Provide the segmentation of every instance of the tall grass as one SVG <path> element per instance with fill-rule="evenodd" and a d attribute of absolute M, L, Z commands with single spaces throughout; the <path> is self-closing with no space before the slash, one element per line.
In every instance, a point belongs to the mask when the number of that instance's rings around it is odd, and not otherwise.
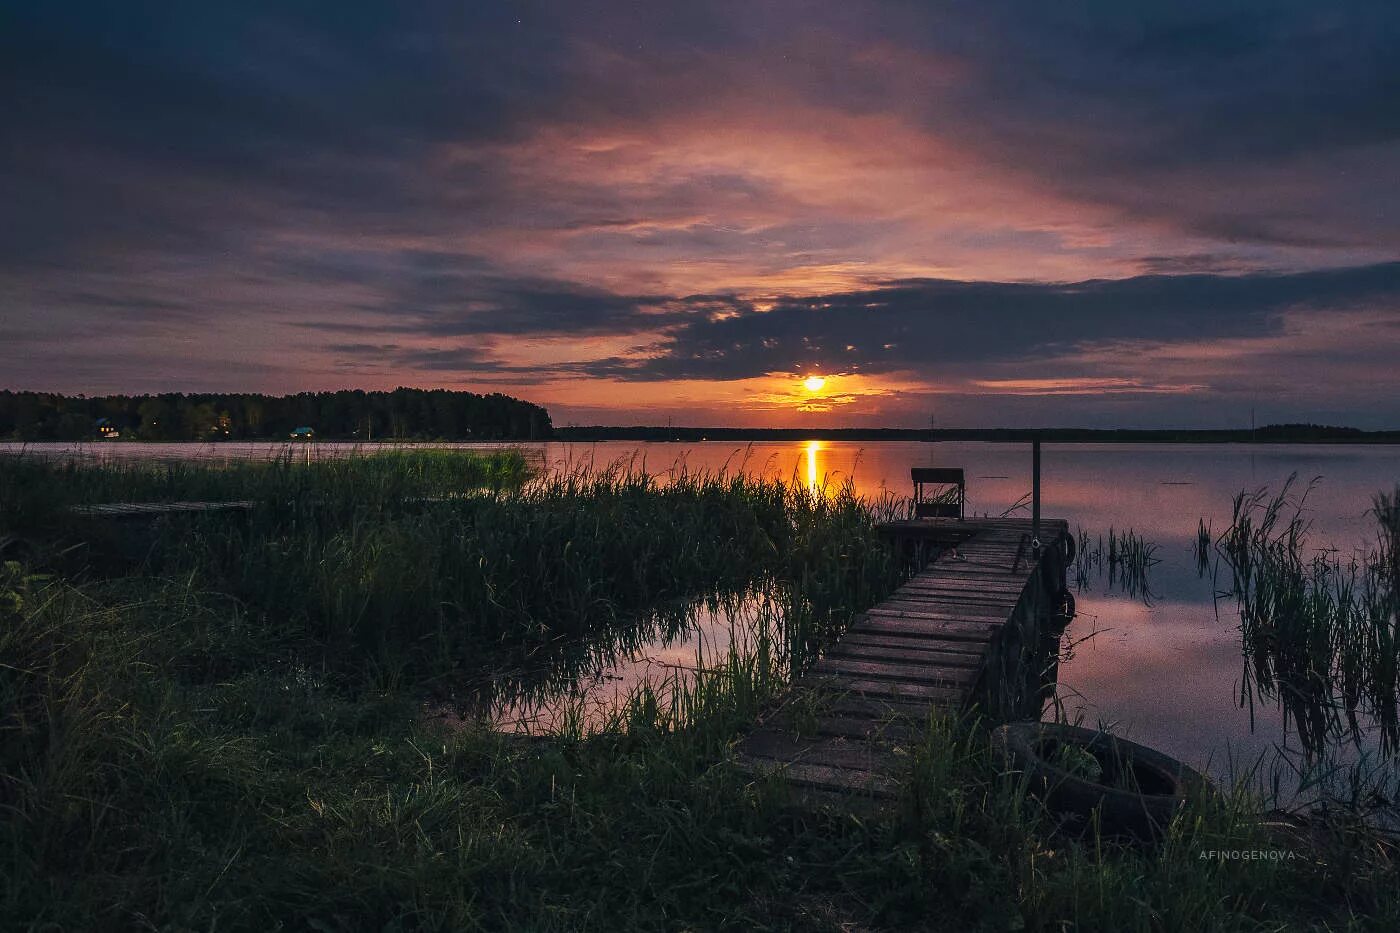
<path fill-rule="evenodd" d="M 531 464 L 519 450 L 469 452 L 425 449 L 396 451 L 309 460 L 299 459 L 290 451 L 266 460 L 236 460 L 225 462 L 182 460 L 85 461 L 77 458 L 50 459 L 24 455 L 0 455 L 0 525 L 23 533 L 47 533 L 71 523 L 64 513 L 73 506 L 117 502 L 204 501 L 251 501 L 270 512 L 315 508 L 335 514 L 357 511 L 380 511 L 425 498 L 458 496 L 475 491 L 518 487 L 531 476 Z"/>
<path fill-rule="evenodd" d="M 781 671 L 737 650 L 702 667 L 695 677 L 638 688 L 600 730 L 567 730 L 556 740 L 526 743 L 470 726 L 445 733 L 420 722 L 413 691 L 377 688 L 346 693 L 224 599 L 174 581 L 115 581 L 74 590 L 61 582 L 23 580 L 12 570 L 0 622 L 1 682 L 9 715 L 0 749 L 6 780 L 0 822 L 0 918 L 11 928 L 547 930 L 632 929 L 908 929 L 938 923 L 954 929 L 1275 929 L 1360 926 L 1394 928 L 1399 890 L 1393 861 L 1355 827 L 1319 841 L 1279 837 L 1250 821 L 1251 801 L 1233 798 L 1225 808 L 1193 807 L 1174 823 L 1160 852 L 1061 828 L 993 754 L 980 725 L 936 714 L 907 745 L 898 805 L 877 815 L 846 809 L 795 810 L 786 784 L 748 779 L 725 761 L 734 736 L 766 700 Z M 1206 858 L 1208 852 L 1284 849 L 1294 857 L 1279 863 Z"/>
<path fill-rule="evenodd" d="M 852 604 L 876 599 L 890 588 L 894 568 L 889 550 L 872 534 L 872 518 L 850 488 L 828 496 L 785 484 L 720 474 L 678 473 L 664 482 L 630 468 L 548 475 L 498 494 L 430 502 L 362 501 L 327 509 L 321 495 L 258 510 L 244 522 L 202 516 L 176 521 L 150 551 L 150 571 L 165 575 L 193 575 L 236 597 L 270 626 L 302 632 L 333 649 L 403 656 L 449 666 L 479 655 L 492 658 L 536 652 L 570 639 L 603 637 L 665 605 L 714 593 L 735 592 L 779 580 L 791 582 L 789 616 L 798 657 L 844 624 Z"/>
<path fill-rule="evenodd" d="M 519 455 L 508 451 L 487 456 L 429 450 L 301 463 L 290 459 L 240 465 L 59 463 L 18 458 L 0 464 L 6 516 L 33 515 L 40 504 L 169 498 L 252 499 L 248 514 L 168 515 L 144 530 L 126 572 L 189 580 L 238 600 L 250 620 L 281 636 L 315 642 L 327 664 L 357 666 L 366 655 L 387 671 L 427 666 L 442 674 L 531 668 L 535 675 L 563 676 L 602 646 L 624 647 L 656 615 L 700 599 L 765 587 L 781 598 L 790 663 L 799 667 L 859 609 L 888 593 L 900 572 L 888 548 L 872 530 L 882 506 L 861 501 L 850 483 L 831 489 L 680 468 L 658 478 L 625 461 L 600 469 L 571 468 L 523 480 Z M 102 544 L 101 521 L 50 522 L 35 536 Z"/>
<path fill-rule="evenodd" d="M 1264 489 L 1239 494 L 1234 500 L 1232 522 L 1218 545 L 1232 573 L 1231 593 L 1237 600 L 1246 667 L 1241 699 L 1252 708 L 1256 698 L 1277 703 L 1296 727 L 1307 751 L 1318 754 L 1330 743 L 1346 739 L 1356 743 L 1372 735 L 1387 754 L 1400 748 L 1400 728 L 1397 636 L 1400 632 L 1394 577 L 1389 568 L 1390 530 L 1382 518 L 1380 547 L 1344 560 L 1330 552 L 1308 550 L 1309 523 L 1303 516 L 1310 485 L 1296 494 L 1294 477 L 1275 495 Z M 1385 496 L 1378 499 L 1378 514 L 1384 516 Z"/>

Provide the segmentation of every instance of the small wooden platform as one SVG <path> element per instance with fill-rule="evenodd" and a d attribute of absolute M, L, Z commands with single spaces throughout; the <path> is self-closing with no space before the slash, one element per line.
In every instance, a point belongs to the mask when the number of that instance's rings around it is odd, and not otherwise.
<path fill-rule="evenodd" d="M 187 501 L 132 503 L 110 503 L 71 506 L 68 513 L 76 517 L 91 518 L 156 518 L 163 515 L 191 513 L 203 513 L 237 511 L 251 511 L 256 503 L 250 499 L 229 501 Z M 468 498 L 470 493 L 428 497 L 415 497 L 404 501 L 408 502 L 429 503 L 450 502 Z"/>
<path fill-rule="evenodd" d="M 1027 626 L 1036 626 L 1057 608 L 1065 574 L 1059 540 L 1069 532 L 1063 520 L 1041 520 L 1041 551 L 1032 548 L 1031 521 L 1024 519 L 894 522 L 884 530 L 895 537 L 917 536 L 946 550 L 883 602 L 857 617 L 845 635 L 796 683 L 785 702 L 762 719 L 736 749 L 740 765 L 757 776 L 777 772 L 798 788 L 819 793 L 858 791 L 879 797 L 892 794 L 904 761 L 899 744 L 915 738 L 932 708 L 961 709 L 973 703 L 990 671 L 996 679 L 1003 676 L 1008 654 L 1019 654 Z"/>
<path fill-rule="evenodd" d="M 91 518 L 152 518 L 168 514 L 252 510 L 254 502 L 247 500 L 221 502 L 201 501 L 189 501 L 134 503 L 111 503 L 73 506 L 69 511 L 73 516 Z"/>

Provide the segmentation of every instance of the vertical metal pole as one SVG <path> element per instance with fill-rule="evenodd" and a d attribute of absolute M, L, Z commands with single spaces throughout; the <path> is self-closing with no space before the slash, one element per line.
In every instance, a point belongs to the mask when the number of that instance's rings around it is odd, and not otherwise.
<path fill-rule="evenodd" d="M 1040 537 L 1041 511 L 1041 443 L 1038 437 L 1033 442 L 1033 484 L 1032 507 L 1032 539 L 1035 545 L 1039 547 Z"/>

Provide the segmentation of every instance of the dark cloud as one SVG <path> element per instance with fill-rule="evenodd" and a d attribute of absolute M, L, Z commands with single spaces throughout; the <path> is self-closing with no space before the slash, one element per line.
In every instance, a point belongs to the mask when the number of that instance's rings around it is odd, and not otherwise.
<path fill-rule="evenodd" d="M 255 3 L 32 3 L 10 9 L 0 36 L 0 93 L 10 142 L 0 154 L 0 186 L 11 218 L 0 241 L 0 261 L 29 260 L 113 243 L 226 247 L 236 232 L 305 213 L 420 230 L 445 222 L 414 173 L 433 146 L 508 140 L 546 121 L 646 120 L 696 104 L 721 91 L 808 99 L 857 113 L 890 111 L 953 131 L 959 140 L 1072 195 L 1223 239 L 1310 248 L 1400 239 L 1400 210 L 1366 209 L 1363 186 L 1399 209 L 1387 180 L 1393 159 L 1342 178 L 1320 166 L 1303 170 L 1300 215 L 1280 215 L 1267 187 L 1254 199 L 1239 196 L 1251 173 L 1342 150 L 1391 146 L 1400 136 L 1400 8 L 1387 4 L 1245 3 L 1225 9 L 1204 1 L 1120 5 L 863 3 L 819 9 L 797 2 L 775 4 L 760 13 L 733 3 L 576 8 L 534 3 Z M 499 165 L 457 178 L 488 204 Z M 949 63 L 951 74 L 910 72 L 911 55 Z M 560 225 L 618 226 L 626 219 L 561 219 Z M 716 74 L 715 63 L 749 59 L 753 70 Z M 1225 213 L 1210 195 L 1233 191 Z"/>
<path fill-rule="evenodd" d="M 402 367 L 429 371 L 442 370 L 488 373 L 518 371 L 511 367 L 501 365 L 493 356 L 488 347 L 460 346 L 446 349 L 405 347 L 398 344 L 358 343 L 338 343 L 325 346 L 330 352 L 343 356 L 345 365 L 360 367 L 364 365 Z"/>
<path fill-rule="evenodd" d="M 1115 204 L 1130 215 L 1160 219 L 1211 237 L 1273 245 L 1328 246 L 1382 236 L 1393 250 L 1400 242 L 1397 195 L 1382 180 L 1394 164 L 1400 132 L 1400 59 L 1392 53 L 1400 38 L 1400 8 L 1382 3 L 1317 4 L 1298 0 L 1222 5 L 1206 1 L 1109 5 L 992 3 L 957 21 L 978 77 L 961 106 L 979 146 L 1026 167 L 1075 197 Z M 1366 149 L 1387 149 L 1388 155 L 1371 165 L 1324 167 L 1339 152 Z M 1272 172 L 1286 172 L 1296 214 L 1281 214 Z"/>
<path fill-rule="evenodd" d="M 833 372 L 877 374 L 901 371 L 934 372 L 948 363 L 965 364 L 1052 356 L 1080 346 L 1104 343 L 1166 343 L 1262 336 L 1279 333 L 1284 311 L 1303 308 L 1320 315 L 1376 301 L 1389 310 L 1400 310 L 1400 262 L 1367 267 L 1292 274 L 1142 276 L 1128 279 L 1046 284 L 910 280 L 866 290 L 779 301 L 763 313 L 694 318 L 670 333 L 665 352 L 642 361 L 614 359 L 598 363 L 595 371 L 618 378 L 644 380 L 683 378 L 734 380 L 770 373 Z"/>
<path fill-rule="evenodd" d="M 1226 254 L 1220 253 L 1193 253 L 1174 256 L 1142 256 L 1137 261 L 1139 266 L 1144 273 L 1151 274 L 1216 273 L 1241 272 L 1238 260 Z"/>
<path fill-rule="evenodd" d="M 490 271 L 454 255 L 412 251 L 380 263 L 365 262 L 353 278 L 373 295 L 350 306 L 349 310 L 370 314 L 353 320 L 317 319 L 297 322 L 295 326 L 324 332 L 406 334 L 436 338 L 489 334 L 509 337 L 559 335 L 613 335 L 651 331 L 681 323 L 698 309 L 713 308 L 715 297 L 675 298 L 659 295 L 622 295 L 582 284 L 541 278 L 515 278 Z"/>
<path fill-rule="evenodd" d="M 541 17 L 522 27 L 523 7 L 501 4 L 287 3 L 257 0 L 237 3 L 88 2 L 24 5 L 8 9 L 0 35 L 0 93 L 8 143 L 0 155 L 0 188 L 11 214 L 0 235 L 0 260 L 74 255 L 82 247 L 226 245 L 234 232 L 308 210 L 356 217 L 417 209 L 409 165 L 433 142 L 495 138 L 560 103 L 562 36 Z"/>

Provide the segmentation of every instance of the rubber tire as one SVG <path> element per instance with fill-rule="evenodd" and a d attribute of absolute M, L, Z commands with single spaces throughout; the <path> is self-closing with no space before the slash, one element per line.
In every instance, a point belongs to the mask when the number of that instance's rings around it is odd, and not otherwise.
<path fill-rule="evenodd" d="M 1066 588 L 1058 595 L 1056 602 L 1063 607 L 1064 611 L 1058 612 L 1049 617 L 1049 626 L 1052 631 L 1063 632 L 1077 615 L 1077 603 L 1072 592 Z"/>
<path fill-rule="evenodd" d="M 1159 837 L 1190 797 L 1214 793 L 1209 780 L 1182 762 L 1150 748 L 1099 731 L 1055 723 L 1019 722 L 1003 725 L 993 732 L 993 741 L 1013 771 L 1026 773 L 1032 789 L 1052 810 L 1083 818 L 1088 826 L 1089 815 L 1097 810 L 1100 830 L 1105 835 L 1152 839 Z M 1160 793 L 1137 793 L 1089 781 L 1051 764 L 1037 750 L 1047 740 L 1100 751 L 1115 760 L 1131 760 L 1136 771 L 1147 776 L 1165 791 Z"/>

